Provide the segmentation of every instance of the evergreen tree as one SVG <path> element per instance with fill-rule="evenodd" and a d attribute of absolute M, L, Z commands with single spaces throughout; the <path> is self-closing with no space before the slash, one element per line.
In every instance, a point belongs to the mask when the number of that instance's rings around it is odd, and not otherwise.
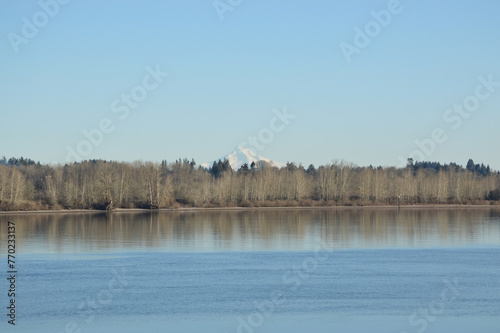
<path fill-rule="evenodd" d="M 466 166 L 466 169 L 472 172 L 474 171 L 475 167 L 474 161 L 471 159 L 469 159 Z"/>
<path fill-rule="evenodd" d="M 297 169 L 296 165 L 292 162 L 287 162 L 286 165 L 286 169 L 290 171 L 295 171 L 293 170 Z"/>
<path fill-rule="evenodd" d="M 248 172 L 249 170 L 248 164 L 246 163 L 244 163 L 240 168 L 240 172 Z"/>
<path fill-rule="evenodd" d="M 310 164 L 307 169 L 306 172 L 306 174 L 314 176 L 316 174 L 316 170 L 313 164 Z"/>
<path fill-rule="evenodd" d="M 222 163 L 220 159 L 219 160 L 218 162 L 214 161 L 212 166 L 209 170 L 210 174 L 216 178 L 219 178 L 222 171 Z"/>
<path fill-rule="evenodd" d="M 222 169 L 224 172 L 228 171 L 232 171 L 232 169 L 228 159 L 226 157 L 222 163 Z"/>

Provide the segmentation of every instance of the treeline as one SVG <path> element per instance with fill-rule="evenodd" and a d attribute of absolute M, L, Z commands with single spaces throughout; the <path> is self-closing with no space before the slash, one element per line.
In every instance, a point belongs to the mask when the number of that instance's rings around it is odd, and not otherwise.
<path fill-rule="evenodd" d="M 98 160 L 92 160 L 63 165 L 46 165 L 23 158 L 1 158 L 0 163 L 0 210 L 75 209 L 145 208 L 149 209 L 186 207 L 269 206 L 338 206 L 442 204 L 500 204 L 500 173 L 491 170 L 489 166 L 476 164 L 470 159 L 465 168 L 454 163 L 446 164 L 409 161 L 405 168 L 385 167 L 361 167 L 343 162 L 337 162 L 316 168 L 312 165 L 306 168 L 289 162 L 285 168 L 279 169 L 263 163 L 242 166 L 239 170 L 232 170 L 228 160 L 215 162 L 208 170 L 197 166 L 194 160 L 180 159 L 171 163 L 164 161 L 157 163 L 137 161 L 133 163 Z"/>

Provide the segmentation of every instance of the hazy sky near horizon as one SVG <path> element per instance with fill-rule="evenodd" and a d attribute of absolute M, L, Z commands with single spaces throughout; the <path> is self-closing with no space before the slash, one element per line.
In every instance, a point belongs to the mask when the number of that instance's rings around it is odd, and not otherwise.
<path fill-rule="evenodd" d="M 180 157 L 194 158 L 198 164 L 222 157 L 243 141 L 260 155 L 279 161 L 318 165 L 341 159 L 360 165 L 399 165 L 410 156 L 415 159 L 466 164 L 468 157 L 500 170 L 500 1 L 322 1 L 246 0 L 98 1 L 58 0 L 20 1 L 0 0 L 1 99 L 0 104 L 0 156 L 22 156 L 48 163 L 87 159 L 172 161 Z"/>

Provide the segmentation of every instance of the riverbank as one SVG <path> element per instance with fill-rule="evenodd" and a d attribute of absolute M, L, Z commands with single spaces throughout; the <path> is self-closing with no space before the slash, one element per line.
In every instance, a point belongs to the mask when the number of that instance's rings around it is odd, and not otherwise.
<path fill-rule="evenodd" d="M 0 211 L 0 215 L 35 214 L 71 214 L 94 213 L 108 213 L 112 214 L 123 213 L 167 212 L 195 212 L 218 211 L 260 211 L 283 210 L 371 210 L 414 209 L 473 209 L 500 208 L 500 204 L 492 205 L 486 205 L 482 204 L 478 205 L 442 204 L 433 205 L 425 204 L 423 205 L 408 205 L 394 206 L 390 205 L 358 206 L 302 206 L 264 207 L 209 207 L 211 208 L 199 207 L 167 208 L 154 210 L 137 208 L 120 208 L 108 211 L 102 210 L 93 210 L 75 209 L 67 210 L 63 209 L 55 210 L 14 211 Z"/>

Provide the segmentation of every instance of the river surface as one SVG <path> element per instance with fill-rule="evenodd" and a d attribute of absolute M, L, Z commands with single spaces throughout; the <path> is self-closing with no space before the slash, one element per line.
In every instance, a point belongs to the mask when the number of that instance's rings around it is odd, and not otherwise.
<path fill-rule="evenodd" d="M 1 332 L 173 332 L 262 333 L 297 332 L 500 332 L 500 208 L 364 209 L 316 209 L 132 213 L 128 212 L 67 214 L 22 214 L 0 215 L 0 272 L 4 282 L 0 283 Z M 15 223 L 16 247 L 16 326 L 8 324 L 9 288 L 7 260 L 8 220 Z"/>

